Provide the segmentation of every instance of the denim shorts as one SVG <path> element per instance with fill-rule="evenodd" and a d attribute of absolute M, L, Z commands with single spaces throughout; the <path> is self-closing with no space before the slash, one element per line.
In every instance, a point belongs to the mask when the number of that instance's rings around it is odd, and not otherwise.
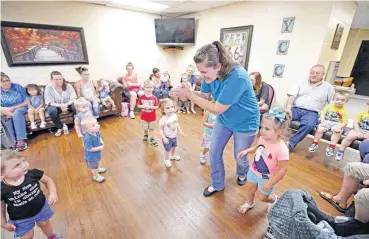
<path fill-rule="evenodd" d="M 100 160 L 86 160 L 87 165 L 89 169 L 98 169 Z"/>
<path fill-rule="evenodd" d="M 247 181 L 258 185 L 258 190 L 265 195 L 270 195 L 274 189 L 275 188 L 274 186 L 269 190 L 267 191 L 263 191 L 262 189 L 262 185 L 266 183 L 268 180 L 269 179 L 264 179 L 257 176 L 252 170 L 253 169 L 249 169 L 247 175 Z"/>
<path fill-rule="evenodd" d="M 177 138 L 166 138 L 169 140 L 168 144 L 164 144 L 164 141 L 163 143 L 164 147 L 167 152 L 169 152 L 172 148 L 177 147 Z"/>
<path fill-rule="evenodd" d="M 27 233 L 33 229 L 35 225 L 35 223 L 40 223 L 48 220 L 52 217 L 54 213 L 51 208 L 47 201 L 45 199 L 45 203 L 40 212 L 36 215 L 32 217 L 24 219 L 16 220 L 9 220 L 9 224 L 10 223 L 14 224 L 16 228 L 14 232 L 14 236 L 15 238 L 24 236 Z"/>

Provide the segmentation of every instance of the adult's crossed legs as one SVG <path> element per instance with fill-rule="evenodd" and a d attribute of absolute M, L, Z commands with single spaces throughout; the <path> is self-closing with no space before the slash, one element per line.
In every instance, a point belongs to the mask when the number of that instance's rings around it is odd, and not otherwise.
<path fill-rule="evenodd" d="M 293 107 L 292 110 L 292 121 L 296 120 L 300 121 L 300 126 L 296 133 L 295 133 L 293 137 L 290 138 L 289 142 L 292 147 L 296 147 L 296 145 L 304 139 L 314 128 L 315 127 L 319 117 L 319 114 L 316 112 L 299 108 L 297 107 Z"/>

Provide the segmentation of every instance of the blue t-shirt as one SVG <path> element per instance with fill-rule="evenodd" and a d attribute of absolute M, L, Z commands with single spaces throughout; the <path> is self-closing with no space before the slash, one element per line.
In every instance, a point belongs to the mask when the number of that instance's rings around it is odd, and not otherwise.
<path fill-rule="evenodd" d="M 36 109 L 41 105 L 43 99 L 43 95 L 38 95 L 36 96 L 29 96 L 27 97 L 30 102 L 31 106 Z"/>
<path fill-rule="evenodd" d="M 83 139 L 84 141 L 84 152 L 85 160 L 90 161 L 96 161 L 101 159 L 102 151 L 92 152 L 87 151 L 93 148 L 101 146 L 102 145 L 101 141 L 101 137 L 99 132 L 97 132 L 96 135 L 92 135 L 88 133 L 85 134 Z"/>
<path fill-rule="evenodd" d="M 18 105 L 24 102 L 27 96 L 25 88 L 24 88 L 20 85 L 15 83 L 11 83 L 11 87 L 6 91 L 5 91 L 1 89 L 1 106 L 4 107 L 10 107 Z"/>
<path fill-rule="evenodd" d="M 210 93 L 217 102 L 224 105 L 231 105 L 229 109 L 224 112 L 217 117 L 217 121 L 223 124 L 227 128 L 235 132 L 252 133 L 256 132 L 258 130 L 260 117 L 259 109 L 251 81 L 246 70 L 239 66 L 235 66 L 227 78 L 223 80 L 217 79 L 212 82 L 213 83 L 207 84 L 203 79 L 201 87 L 201 92 L 206 93 Z"/>

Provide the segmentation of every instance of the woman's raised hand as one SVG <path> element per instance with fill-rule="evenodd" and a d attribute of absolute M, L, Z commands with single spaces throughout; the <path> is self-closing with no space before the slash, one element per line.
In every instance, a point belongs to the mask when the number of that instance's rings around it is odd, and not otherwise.
<path fill-rule="evenodd" d="M 176 88 L 173 88 L 170 92 L 170 96 L 174 97 L 189 98 L 190 98 L 192 90 L 189 85 L 188 85 L 185 83 L 181 83 L 181 86 Z"/>

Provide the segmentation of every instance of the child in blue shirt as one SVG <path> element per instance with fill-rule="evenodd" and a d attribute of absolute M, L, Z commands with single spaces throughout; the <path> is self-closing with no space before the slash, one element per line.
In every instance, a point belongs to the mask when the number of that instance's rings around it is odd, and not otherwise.
<path fill-rule="evenodd" d="M 99 124 L 95 118 L 91 116 L 82 119 L 81 124 L 82 127 L 85 132 L 83 139 L 84 143 L 84 156 L 88 167 L 91 171 L 93 176 L 93 180 L 99 183 L 103 182 L 106 179 L 98 173 L 105 173 L 107 168 L 98 167 L 101 159 L 102 151 L 104 147 L 104 143 L 100 135 L 99 131 L 100 127 Z"/>
<path fill-rule="evenodd" d="M 41 120 L 40 127 L 41 129 L 46 128 L 47 122 L 46 124 L 45 117 L 45 107 L 43 95 L 40 89 L 37 85 L 33 84 L 30 84 L 26 86 L 27 99 L 28 111 L 28 117 L 31 123 L 31 128 L 32 130 L 36 130 L 38 126 L 37 125 L 35 121 L 35 118 L 37 114 Z"/>

